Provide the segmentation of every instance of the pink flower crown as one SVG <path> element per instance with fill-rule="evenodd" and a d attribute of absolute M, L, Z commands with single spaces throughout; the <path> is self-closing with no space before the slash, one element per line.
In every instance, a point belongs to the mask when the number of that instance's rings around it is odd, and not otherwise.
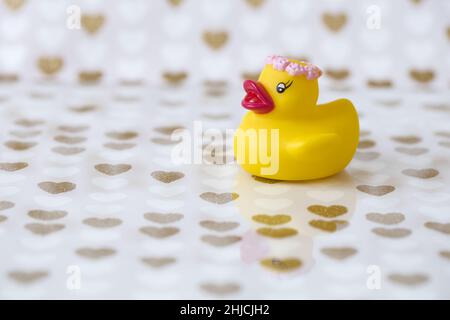
<path fill-rule="evenodd" d="M 299 61 L 302 63 L 291 62 L 288 58 L 282 56 L 272 55 L 266 58 L 266 64 L 270 64 L 276 70 L 281 71 L 285 71 L 289 74 L 293 76 L 301 75 L 305 75 L 308 80 L 313 80 L 318 78 L 322 75 L 322 71 L 315 65 L 303 61 Z"/>

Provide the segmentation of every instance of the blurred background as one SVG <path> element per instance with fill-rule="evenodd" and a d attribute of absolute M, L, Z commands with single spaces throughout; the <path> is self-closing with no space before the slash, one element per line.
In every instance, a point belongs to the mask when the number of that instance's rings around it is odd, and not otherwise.
<path fill-rule="evenodd" d="M 142 82 L 153 84 L 163 81 L 171 83 L 221 81 L 240 84 L 241 79 L 257 77 L 265 57 L 270 54 L 280 54 L 309 60 L 323 68 L 325 75 L 322 81 L 335 85 L 374 87 L 416 88 L 421 87 L 441 89 L 449 86 L 450 0 L 398 0 L 394 1 L 336 0 L 160 0 L 0 0 L 0 82 L 45 80 L 88 83 L 128 83 Z"/>

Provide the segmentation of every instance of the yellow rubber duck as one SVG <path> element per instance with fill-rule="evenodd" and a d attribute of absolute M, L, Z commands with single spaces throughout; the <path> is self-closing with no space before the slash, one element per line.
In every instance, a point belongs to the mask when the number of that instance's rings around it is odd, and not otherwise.
<path fill-rule="evenodd" d="M 322 73 L 318 67 L 309 63 L 280 56 L 269 56 L 257 82 L 250 80 L 244 81 L 244 88 L 247 93 L 241 105 L 248 110 L 234 136 L 234 153 L 237 161 L 243 169 L 253 175 L 278 180 L 308 180 L 321 178 L 333 175 L 343 170 L 352 159 L 359 141 L 359 123 L 357 113 L 352 103 L 346 99 L 340 99 L 324 104 L 317 104 L 318 94 L 318 79 Z"/>

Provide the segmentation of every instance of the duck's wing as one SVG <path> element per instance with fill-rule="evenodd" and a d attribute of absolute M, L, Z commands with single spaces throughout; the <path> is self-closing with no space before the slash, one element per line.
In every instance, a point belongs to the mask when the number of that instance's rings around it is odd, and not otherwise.
<path fill-rule="evenodd" d="M 325 133 L 323 134 L 315 135 L 305 140 L 305 139 L 288 143 L 286 146 L 288 152 L 291 156 L 296 157 L 303 159 L 308 159 L 313 160 L 335 155 L 341 145 L 342 140 L 337 134 L 333 133 Z"/>

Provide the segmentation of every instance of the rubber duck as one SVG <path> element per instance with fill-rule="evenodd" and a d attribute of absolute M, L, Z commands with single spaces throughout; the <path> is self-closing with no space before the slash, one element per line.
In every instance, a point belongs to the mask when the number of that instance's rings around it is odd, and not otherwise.
<path fill-rule="evenodd" d="M 244 170 L 255 176 L 277 180 L 309 180 L 322 178 L 333 175 L 345 169 L 355 154 L 359 139 L 359 123 L 357 113 L 351 101 L 343 98 L 323 104 L 317 104 L 319 91 L 318 80 L 322 73 L 318 67 L 310 63 L 281 56 L 270 56 L 257 81 L 245 80 L 243 84 L 246 95 L 242 101 L 242 106 L 248 110 L 234 136 L 234 154 L 236 160 Z"/>

